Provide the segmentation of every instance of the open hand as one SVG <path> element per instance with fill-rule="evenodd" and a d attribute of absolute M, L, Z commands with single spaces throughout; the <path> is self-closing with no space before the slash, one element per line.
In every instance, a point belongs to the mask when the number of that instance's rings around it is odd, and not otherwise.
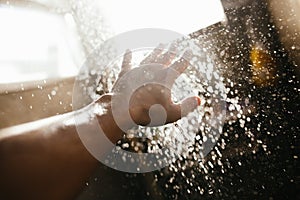
<path fill-rule="evenodd" d="M 173 103 L 171 96 L 171 88 L 175 81 L 186 69 L 189 65 L 189 60 L 191 57 L 191 51 L 186 51 L 180 59 L 175 60 L 175 53 L 169 50 L 164 54 L 162 46 L 159 46 L 147 57 L 140 63 L 139 67 L 132 69 L 131 61 L 132 59 L 132 52 L 128 50 L 125 54 L 123 60 L 121 71 L 112 91 L 112 110 L 114 118 L 118 125 L 124 124 L 124 117 L 126 120 L 126 127 L 122 130 L 129 128 L 134 125 L 153 126 L 158 126 L 174 122 L 185 116 L 189 113 L 193 111 L 196 107 L 200 105 L 200 98 L 196 96 L 190 97 L 187 98 L 178 103 Z"/>

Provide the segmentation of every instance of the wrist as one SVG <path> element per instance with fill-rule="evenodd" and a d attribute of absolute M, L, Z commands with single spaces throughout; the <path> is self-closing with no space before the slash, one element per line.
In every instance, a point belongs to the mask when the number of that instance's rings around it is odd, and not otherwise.
<path fill-rule="evenodd" d="M 112 111 L 111 101 L 112 97 L 112 94 L 106 94 L 102 96 L 94 103 L 93 104 L 92 109 L 94 109 L 94 112 L 97 118 L 98 122 L 102 129 L 104 133 L 108 138 L 111 142 L 115 143 L 120 139 L 121 139 L 124 134 L 127 130 L 131 128 L 129 120 L 122 118 L 118 117 L 118 119 L 122 119 L 117 122 L 116 121 Z M 124 116 L 122 115 L 120 114 L 120 116 Z"/>

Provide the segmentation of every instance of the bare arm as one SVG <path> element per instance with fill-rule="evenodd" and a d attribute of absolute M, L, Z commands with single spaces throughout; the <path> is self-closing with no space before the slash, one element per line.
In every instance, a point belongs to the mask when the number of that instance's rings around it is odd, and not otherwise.
<path fill-rule="evenodd" d="M 76 131 L 74 115 L 80 115 L 88 109 L 92 109 L 93 105 L 88 106 L 90 107 L 82 110 L 29 123 L 2 130 L 0 132 L 0 191 L 0 199 L 71 199 L 84 185 L 85 180 L 88 178 L 97 165 L 97 160 L 84 148 Z M 112 120 L 108 113 L 97 117 L 106 133 L 112 133 L 107 135 L 112 141 L 116 141 L 116 139 L 122 135 L 121 131 Z M 98 101 L 106 101 L 104 97 Z M 89 122 L 80 122 L 84 124 Z"/>
<path fill-rule="evenodd" d="M 74 197 L 83 186 L 85 181 L 97 166 L 97 161 L 85 148 L 81 142 L 76 130 L 78 124 L 85 126 L 85 132 L 93 131 L 93 126 L 89 126 L 90 121 L 95 121 L 100 124 L 105 134 L 112 142 L 116 142 L 124 134 L 116 123 L 112 113 L 112 97 L 115 95 L 122 98 L 127 96 L 126 88 L 132 79 L 131 75 L 118 82 L 124 86 L 125 90 L 116 90 L 115 93 L 102 96 L 98 101 L 80 110 L 65 114 L 1 130 L 0 133 L 0 199 L 70 199 Z M 200 101 L 198 97 L 190 97 L 177 104 L 173 103 L 171 99 L 171 92 L 168 88 L 158 84 L 146 84 L 142 87 L 140 87 L 132 94 L 130 104 L 128 109 L 131 117 L 136 124 L 147 125 L 152 122 L 156 125 L 173 122 L 192 111 L 199 105 Z M 182 60 L 168 66 L 171 62 L 172 58 L 169 54 L 162 54 L 162 51 L 156 49 L 146 60 L 150 63 L 158 58 L 163 57 L 162 62 L 163 66 L 154 72 L 154 76 L 158 81 L 176 69 L 177 73 L 171 79 L 170 85 L 188 66 L 188 62 Z M 162 122 L 158 121 L 153 122 L 149 115 L 150 106 L 157 104 L 163 105 L 167 115 L 166 121 Z M 128 52 L 125 55 L 119 79 L 123 75 L 130 71 L 138 73 L 142 70 L 131 70 L 130 62 L 132 53 Z M 89 112 L 93 113 L 94 107 L 100 105 L 106 112 L 94 114 L 89 117 L 83 117 Z M 81 121 L 75 124 L 74 116 L 83 116 Z M 121 113 L 126 112 L 121 105 L 118 109 Z M 123 120 L 125 126 L 130 124 L 125 117 Z M 180 113 L 183 107 L 184 113 Z M 137 74 L 133 73 L 135 78 Z M 120 105 L 117 101 L 116 105 Z"/>

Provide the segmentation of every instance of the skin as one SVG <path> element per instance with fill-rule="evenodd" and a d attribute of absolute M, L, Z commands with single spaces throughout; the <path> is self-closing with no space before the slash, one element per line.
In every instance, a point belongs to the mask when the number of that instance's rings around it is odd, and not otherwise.
<path fill-rule="evenodd" d="M 123 91 L 113 89 L 112 93 L 103 95 L 96 101 L 84 108 L 80 110 L 57 116 L 0 130 L 0 199 L 71 199 L 75 197 L 84 185 L 85 182 L 98 165 L 98 161 L 89 153 L 83 145 L 77 133 L 74 118 L 75 115 L 83 115 L 88 112 L 92 111 L 99 105 L 103 107 L 106 112 L 94 115 L 94 119 L 100 124 L 107 137 L 114 143 L 120 139 L 124 133 L 119 127 L 115 121 L 113 116 L 111 103 L 114 95 L 126 95 L 126 89 Z M 177 104 L 171 101 L 171 90 L 158 84 L 147 84 L 137 89 L 132 95 L 128 110 L 132 119 L 137 124 L 147 126 L 151 121 L 149 114 L 149 110 L 152 105 L 159 104 L 166 110 L 167 119 L 163 122 L 157 122 L 156 126 L 174 122 L 195 109 L 200 103 L 199 97 L 190 97 Z M 177 77 L 188 67 L 188 61 L 180 60 L 172 63 L 175 55 L 168 51 L 164 54 L 161 46 L 153 51 L 141 64 L 147 64 L 147 67 L 151 67 L 151 63 L 160 63 L 161 67 L 156 74 L 167 73 L 171 70 L 176 70 L 178 75 L 171 78 L 168 84 L 172 85 Z M 131 52 L 127 51 L 124 56 L 121 71 L 115 85 L 121 84 L 119 80 L 123 79 L 122 84 L 127 87 L 126 80 L 124 75 L 135 70 L 131 68 Z M 89 126 L 90 120 L 79 122 L 86 127 L 86 131 L 92 131 L 93 127 Z M 131 126 L 130 120 L 124 118 L 122 122 L 124 126 L 130 128 Z M 122 112 L 126 112 L 121 106 L 118 109 Z M 185 108 L 183 114 L 181 108 Z"/>

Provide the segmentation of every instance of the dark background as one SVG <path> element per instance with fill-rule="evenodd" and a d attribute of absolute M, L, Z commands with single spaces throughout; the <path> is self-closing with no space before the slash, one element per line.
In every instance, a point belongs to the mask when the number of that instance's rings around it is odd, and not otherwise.
<path fill-rule="evenodd" d="M 218 57 L 218 62 L 226 67 L 228 77 L 236 83 L 231 89 L 240 91 L 235 95 L 243 99 L 250 97 L 250 101 L 256 108 L 256 112 L 250 116 L 251 120 L 244 125 L 254 136 L 249 138 L 238 121 L 232 124 L 225 124 L 223 132 L 228 134 L 223 134 L 220 139 L 224 139 L 227 145 L 225 149 L 221 150 L 222 155 L 222 167 L 212 161 L 214 168 L 209 167 L 208 162 L 204 162 L 207 172 L 195 165 L 184 170 L 180 169 L 176 172 L 171 171 L 167 168 L 152 173 L 142 174 L 129 174 L 118 172 L 104 166 L 90 179 L 85 190 L 78 199 L 251 199 L 300 199 L 299 174 L 299 131 L 300 127 L 299 104 L 299 77 L 296 72 L 296 66 L 289 57 L 288 53 L 279 40 L 278 29 L 274 24 L 271 14 L 268 10 L 266 1 L 257 0 L 247 1 L 238 1 L 222 0 L 228 20 L 226 24 L 216 24 L 194 35 L 204 35 L 211 45 L 209 47 L 212 53 Z M 251 64 L 250 53 L 252 46 L 257 43 L 261 44 L 266 51 L 268 51 L 273 63 L 270 67 L 274 70 L 275 81 L 266 85 L 257 85 L 251 79 Z M 225 49 L 227 53 L 223 56 L 220 52 Z M 193 185 L 187 184 L 188 179 Z"/>

